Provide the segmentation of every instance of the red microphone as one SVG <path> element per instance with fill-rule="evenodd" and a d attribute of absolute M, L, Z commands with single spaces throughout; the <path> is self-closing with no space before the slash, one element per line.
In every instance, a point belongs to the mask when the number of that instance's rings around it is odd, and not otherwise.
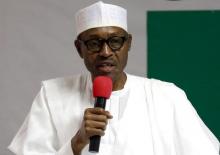
<path fill-rule="evenodd" d="M 95 78 L 93 82 L 93 95 L 95 98 L 95 102 L 94 107 L 99 107 L 105 109 L 106 101 L 110 96 L 112 91 L 112 79 L 106 76 L 99 76 Z M 99 152 L 99 148 L 101 137 L 102 136 L 96 135 L 91 137 L 90 138 L 89 152 L 91 152 L 95 153 Z"/>

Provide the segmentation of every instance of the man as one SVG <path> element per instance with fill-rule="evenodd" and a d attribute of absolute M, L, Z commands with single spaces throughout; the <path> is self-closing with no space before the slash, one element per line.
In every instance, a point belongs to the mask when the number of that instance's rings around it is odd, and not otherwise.
<path fill-rule="evenodd" d="M 219 147 L 219 142 L 204 124 L 201 120 L 181 89 L 177 88 L 175 85 L 157 80 L 144 78 L 131 75 L 124 72 L 131 44 L 132 37 L 127 30 L 127 25 L 126 10 L 118 6 L 98 2 L 90 6 L 79 11 L 76 16 L 77 30 L 77 37 L 75 44 L 80 57 L 83 59 L 86 67 L 90 73 L 86 75 L 82 74 L 71 77 L 54 79 L 43 82 L 41 90 L 35 99 L 31 109 L 25 121 L 9 147 L 12 152 L 19 155 L 89 155 L 88 149 L 89 139 L 91 136 L 98 135 L 102 136 L 99 154 L 102 155 L 211 155 L 218 155 Z M 109 76 L 113 82 L 113 91 L 111 96 L 106 105 L 106 110 L 98 108 L 93 108 L 94 99 L 92 95 L 92 80 L 99 75 Z"/>

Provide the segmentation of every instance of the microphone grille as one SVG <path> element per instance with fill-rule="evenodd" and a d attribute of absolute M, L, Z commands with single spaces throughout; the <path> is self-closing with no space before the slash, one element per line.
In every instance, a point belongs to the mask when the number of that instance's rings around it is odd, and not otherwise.
<path fill-rule="evenodd" d="M 108 99 L 110 97 L 112 90 L 112 79 L 110 77 L 104 76 L 98 76 L 94 79 L 93 84 L 93 96 L 96 97 L 103 97 Z"/>

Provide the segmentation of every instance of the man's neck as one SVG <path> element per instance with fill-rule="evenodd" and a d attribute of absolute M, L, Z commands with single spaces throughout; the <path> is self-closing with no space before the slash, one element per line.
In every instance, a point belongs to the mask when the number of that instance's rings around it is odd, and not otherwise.
<path fill-rule="evenodd" d="M 113 81 L 113 91 L 115 91 L 123 89 L 127 79 L 127 76 L 123 71 L 122 75 L 117 79 L 119 80 Z"/>

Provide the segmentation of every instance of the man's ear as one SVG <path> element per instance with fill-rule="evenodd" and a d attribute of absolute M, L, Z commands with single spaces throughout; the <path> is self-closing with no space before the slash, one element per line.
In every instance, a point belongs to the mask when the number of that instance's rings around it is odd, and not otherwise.
<path fill-rule="evenodd" d="M 77 38 L 74 42 L 75 46 L 80 57 L 83 58 L 83 56 L 81 46 L 82 45 L 80 41 L 81 40 L 77 40 Z"/>
<path fill-rule="evenodd" d="M 130 50 L 132 42 L 132 35 L 130 33 L 128 36 L 128 52 Z"/>

